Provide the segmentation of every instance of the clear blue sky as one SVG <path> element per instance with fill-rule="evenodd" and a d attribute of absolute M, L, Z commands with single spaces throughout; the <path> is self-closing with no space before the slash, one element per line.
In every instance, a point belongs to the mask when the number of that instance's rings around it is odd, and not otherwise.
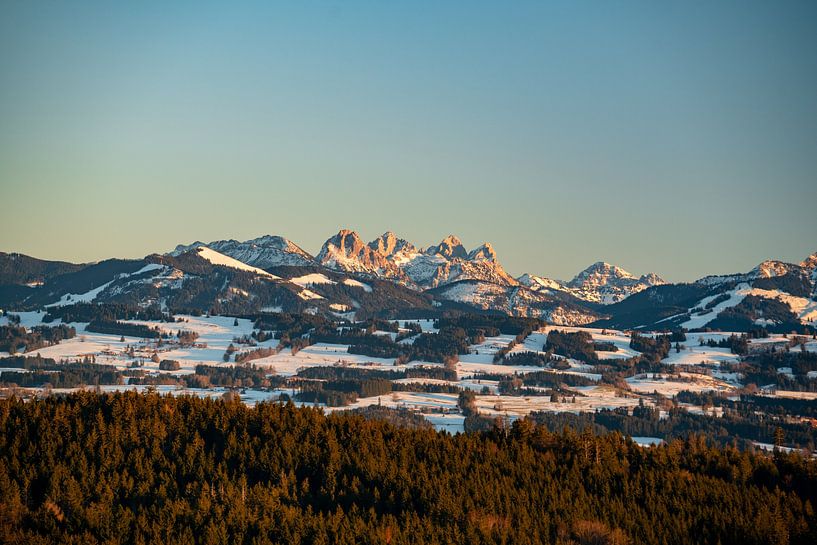
<path fill-rule="evenodd" d="M 817 247 L 817 2 L 256 2 L 50 2 L 6 0 L 0 4 L 0 198 L 3 214 L 0 250 L 75 261 L 138 256 L 193 241 L 281 234 L 313 252 L 341 226 L 356 229 L 368 240 L 389 229 L 421 245 L 431 244 L 453 232 L 470 247 L 489 239 L 508 270 L 567 278 L 595 260 L 611 261 L 639 274 L 653 270 L 673 280 L 689 280 L 708 273 L 743 271 L 768 257 L 799 261 Z"/>

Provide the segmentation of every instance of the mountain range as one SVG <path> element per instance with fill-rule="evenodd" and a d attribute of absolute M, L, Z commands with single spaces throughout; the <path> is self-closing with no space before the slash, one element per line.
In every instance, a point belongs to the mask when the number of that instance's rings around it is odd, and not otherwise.
<path fill-rule="evenodd" d="M 246 314 L 275 311 L 328 313 L 358 318 L 372 316 L 400 317 L 427 316 L 447 311 L 493 312 L 540 317 L 559 324 L 590 324 L 626 328 L 694 328 L 713 327 L 745 330 L 753 327 L 784 328 L 810 327 L 817 315 L 817 252 L 797 264 L 766 260 L 749 272 L 705 277 L 693 283 L 670 284 L 654 273 L 636 276 L 614 265 L 597 261 L 567 282 L 527 273 L 515 278 L 503 268 L 490 242 L 468 250 L 457 236 L 449 235 L 436 244 L 423 249 L 389 231 L 367 243 L 356 232 L 344 229 L 327 239 L 315 257 L 284 237 L 267 235 L 247 241 L 225 240 L 178 245 L 173 251 L 136 260 L 113 259 L 87 265 L 39 260 L 25 255 L 0 253 L 0 307 L 19 310 L 92 301 L 161 307 L 176 310 L 223 312 Z"/>
<path fill-rule="evenodd" d="M 602 262 L 593 264 L 568 282 L 559 281 L 528 274 L 515 278 L 508 274 L 499 262 L 494 248 L 487 242 L 468 252 L 458 237 L 449 235 L 436 245 L 420 248 L 388 231 L 371 242 L 365 243 L 356 232 L 343 229 L 326 241 L 317 256 L 313 257 L 294 243 L 282 237 L 266 236 L 246 241 L 226 240 L 177 246 L 169 255 L 176 256 L 204 246 L 252 266 L 260 268 L 283 266 L 320 266 L 331 270 L 368 275 L 391 280 L 414 289 L 425 290 L 465 280 L 477 280 L 505 286 L 522 286 L 537 292 L 546 290 L 564 292 L 586 301 L 607 304 L 618 302 L 633 293 L 665 282 L 653 272 L 639 278 L 618 267 Z"/>

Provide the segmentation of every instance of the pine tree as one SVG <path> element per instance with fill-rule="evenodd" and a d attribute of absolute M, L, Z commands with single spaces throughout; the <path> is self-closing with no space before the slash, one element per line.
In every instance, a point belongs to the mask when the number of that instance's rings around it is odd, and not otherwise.
<path fill-rule="evenodd" d="M 774 443 L 775 447 L 783 447 L 785 440 L 785 434 L 783 429 L 779 426 L 777 426 L 774 433 Z"/>

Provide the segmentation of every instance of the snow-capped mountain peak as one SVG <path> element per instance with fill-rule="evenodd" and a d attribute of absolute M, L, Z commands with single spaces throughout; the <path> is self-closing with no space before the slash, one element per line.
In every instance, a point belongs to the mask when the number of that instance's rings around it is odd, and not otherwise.
<path fill-rule="evenodd" d="M 392 231 L 388 231 L 369 243 L 370 248 L 385 256 L 392 256 L 399 252 L 416 252 L 416 247 L 412 244 L 404 239 L 398 237 Z"/>
<path fill-rule="evenodd" d="M 353 272 L 359 272 L 382 275 L 391 277 L 396 276 L 396 269 L 388 260 L 386 256 L 366 245 L 356 232 L 347 229 L 343 229 L 325 242 L 317 257 L 319 263 L 329 268 Z"/>
<path fill-rule="evenodd" d="M 595 263 L 579 273 L 567 285 L 568 290 L 577 297 L 589 301 L 610 304 L 620 301 L 632 294 L 652 286 L 664 284 L 664 280 L 654 273 L 650 273 L 637 277 L 620 267 L 601 261 Z"/>
<path fill-rule="evenodd" d="M 655 273 L 647 273 L 643 275 L 639 278 L 639 282 L 645 284 L 649 286 L 657 285 L 661 285 L 666 283 L 660 276 Z"/>
<path fill-rule="evenodd" d="M 754 278 L 771 278 L 785 275 L 795 268 L 796 266 L 785 262 L 774 260 L 765 260 L 749 272 L 749 275 Z"/>
<path fill-rule="evenodd" d="M 466 258 L 470 261 L 483 261 L 496 262 L 497 258 L 496 253 L 491 244 L 487 242 L 470 252 Z"/>
<path fill-rule="evenodd" d="M 635 279 L 634 275 L 623 269 L 605 262 L 599 261 L 586 268 L 574 277 L 569 283 L 570 287 L 578 288 L 590 285 L 599 286 L 612 284 L 619 280 L 630 280 Z"/>
<path fill-rule="evenodd" d="M 809 270 L 817 270 L 817 251 L 804 259 L 800 264 L 800 266 L 805 268 Z"/>
<path fill-rule="evenodd" d="M 203 246 L 251 267 L 266 268 L 283 265 L 298 266 L 322 265 L 330 269 L 360 273 L 387 278 L 418 289 L 432 288 L 464 280 L 482 281 L 508 286 L 522 285 L 534 291 L 545 290 L 565 292 L 583 300 L 608 304 L 619 301 L 645 288 L 665 283 L 660 277 L 652 273 L 637 277 L 617 266 L 602 261 L 594 263 L 567 283 L 531 274 L 523 275 L 516 279 L 507 274 L 498 259 L 495 249 L 487 242 L 468 253 L 460 238 L 452 234 L 424 251 L 389 230 L 367 244 L 354 230 L 342 229 L 327 240 L 315 258 L 287 239 L 279 236 L 267 235 L 245 241 L 227 240 L 178 246 L 171 254 L 176 256 Z M 772 275 L 781 270 L 779 262 L 765 262 L 757 268 L 756 275 Z M 817 255 L 808 257 L 807 261 L 817 263 Z"/>
<path fill-rule="evenodd" d="M 449 235 L 441 241 L 438 245 L 429 247 L 426 252 L 427 253 L 433 255 L 440 255 L 448 259 L 458 258 L 461 259 L 468 259 L 468 254 L 461 241 L 456 235 Z"/>
<path fill-rule="evenodd" d="M 242 242 L 235 240 L 222 240 L 204 244 L 199 241 L 189 245 L 178 245 L 169 255 L 177 256 L 202 246 L 206 247 L 244 263 L 259 268 L 265 268 L 283 265 L 291 265 L 302 266 L 315 263 L 313 257 L 298 246 L 284 237 L 269 235 L 265 235 L 260 237 Z"/>

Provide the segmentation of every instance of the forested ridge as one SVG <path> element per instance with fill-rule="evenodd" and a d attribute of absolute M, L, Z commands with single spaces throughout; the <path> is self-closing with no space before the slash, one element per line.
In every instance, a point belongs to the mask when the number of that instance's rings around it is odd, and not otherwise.
<path fill-rule="evenodd" d="M 552 433 L 525 420 L 487 433 L 452 435 L 427 429 L 409 429 L 351 414 L 324 415 L 320 410 L 264 402 L 250 409 L 239 402 L 128 393 L 106 395 L 80 393 L 25 402 L 13 398 L 0 401 L 0 537 L 7 543 L 517 543 L 744 543 L 817 543 L 817 520 L 812 509 L 817 498 L 817 465 L 796 454 L 759 455 L 730 448 L 711 448 L 700 436 L 645 450 L 616 433 L 595 437 L 587 430 Z"/>

